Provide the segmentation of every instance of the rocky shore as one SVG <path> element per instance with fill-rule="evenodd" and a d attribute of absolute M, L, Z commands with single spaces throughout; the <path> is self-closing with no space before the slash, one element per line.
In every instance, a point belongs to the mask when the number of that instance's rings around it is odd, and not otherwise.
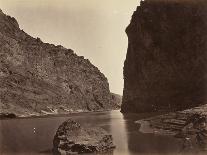
<path fill-rule="evenodd" d="M 143 133 L 151 133 L 161 135 L 169 135 L 173 136 L 177 138 L 181 138 L 184 140 L 184 144 L 183 144 L 186 149 L 196 149 L 207 150 L 207 105 L 202 105 L 204 106 L 201 106 L 186 110 L 182 111 L 174 112 L 149 118 L 141 120 L 134 122 L 140 125 L 139 131 Z"/>
<path fill-rule="evenodd" d="M 51 111 L 45 112 L 47 111 L 41 111 L 40 113 L 36 113 L 30 112 L 22 114 L 17 114 L 10 112 L 0 113 L 0 120 L 7 119 L 11 119 L 28 118 L 35 118 L 52 117 L 65 116 L 71 114 L 84 113 L 88 113 L 95 112 L 93 113 L 99 112 L 103 112 L 112 111 L 110 110 L 99 110 L 95 111 L 83 110 L 79 109 L 81 110 L 75 110 L 56 112 Z"/>

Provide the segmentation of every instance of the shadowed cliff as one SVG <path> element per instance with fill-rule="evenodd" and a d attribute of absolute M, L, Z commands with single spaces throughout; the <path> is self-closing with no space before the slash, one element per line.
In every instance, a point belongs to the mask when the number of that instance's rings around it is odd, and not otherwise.
<path fill-rule="evenodd" d="M 47 43 L 43 43 L 38 37 L 37 39 L 30 36 L 22 30 L 20 30 L 18 23 L 14 18 L 6 15 L 0 10 L 0 113 L 14 113 L 18 115 L 57 113 L 66 113 L 74 111 L 92 111 L 112 109 L 117 108 L 114 97 L 111 94 L 109 90 L 109 85 L 106 77 L 93 65 L 88 60 L 76 55 L 71 49 L 67 49 L 59 45 L 57 46 Z"/>
<path fill-rule="evenodd" d="M 130 24 L 126 30 L 128 37 L 128 49 L 124 67 L 124 88 L 123 97 L 122 112 L 137 112 L 160 111 L 171 111 L 184 109 L 197 106 L 201 104 L 205 104 L 207 100 L 206 90 L 207 78 L 207 17 L 207 3 L 203 0 L 198 1 L 186 0 L 148 0 L 140 2 L 141 4 L 134 13 Z"/>

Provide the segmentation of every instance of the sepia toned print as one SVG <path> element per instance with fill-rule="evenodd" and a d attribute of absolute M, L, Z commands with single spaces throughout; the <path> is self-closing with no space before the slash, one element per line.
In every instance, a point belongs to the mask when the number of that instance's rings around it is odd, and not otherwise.
<path fill-rule="evenodd" d="M 187 154 L 192 155 L 196 154 L 203 155 L 207 153 L 207 65 L 206 61 L 207 39 L 207 0 L 134 0 L 130 1 L 124 0 L 107 0 L 102 2 L 97 0 L 0 0 L 0 155 L 72 155 L 76 154 L 91 155 L 178 155 Z"/>

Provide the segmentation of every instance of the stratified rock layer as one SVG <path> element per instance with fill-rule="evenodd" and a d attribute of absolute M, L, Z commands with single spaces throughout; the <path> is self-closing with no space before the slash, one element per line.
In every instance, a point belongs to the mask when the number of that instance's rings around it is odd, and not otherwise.
<path fill-rule="evenodd" d="M 112 109 L 117 107 L 114 102 L 111 102 L 112 98 L 109 89 L 109 85 L 105 76 L 93 65 L 88 60 L 76 55 L 71 49 L 67 49 L 61 46 L 56 46 L 48 43 L 44 43 L 38 38 L 36 39 L 30 36 L 22 30 L 20 30 L 18 23 L 14 18 L 6 15 L 0 10 L 0 113 L 13 113 L 20 115 L 47 113 L 53 113 L 79 111 L 88 111 Z"/>
<path fill-rule="evenodd" d="M 184 109 L 206 103 L 207 99 L 206 91 L 207 77 L 207 11 L 207 6 L 206 1 L 202 0 L 197 1 L 187 0 L 146 0 L 141 2 L 141 4 L 134 13 L 130 24 L 126 30 L 128 37 L 128 49 L 124 67 L 124 88 L 123 97 L 122 112 L 143 112 L 164 110 L 171 111 L 180 109 Z"/>
<path fill-rule="evenodd" d="M 181 149 L 182 153 L 184 151 L 207 151 L 207 105 L 201 105 L 203 106 L 196 107 L 182 111 L 173 112 L 166 114 L 153 117 L 141 120 L 135 122 L 141 125 L 140 130 L 140 132 L 147 133 L 151 133 L 161 135 L 169 135 L 174 136 L 177 138 L 182 138 L 183 140 L 183 145 Z"/>
<path fill-rule="evenodd" d="M 113 145 L 112 136 L 107 133 L 106 131 L 101 128 L 94 127 L 86 128 L 81 127 L 79 123 L 77 123 L 74 121 L 69 119 L 61 124 L 58 129 L 55 136 L 54 135 L 53 146 L 53 155 L 79 153 L 77 154 L 84 153 L 90 153 L 103 152 L 112 151 L 112 150 L 115 146 Z"/>

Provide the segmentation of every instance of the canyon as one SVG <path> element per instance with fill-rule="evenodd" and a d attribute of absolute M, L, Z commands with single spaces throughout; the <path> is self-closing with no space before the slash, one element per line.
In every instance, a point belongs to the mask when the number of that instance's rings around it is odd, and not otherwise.
<path fill-rule="evenodd" d="M 56 46 L 52 44 L 42 42 L 40 38 L 34 38 L 19 28 L 19 25 L 15 18 L 5 15 L 0 9 L 0 113 L 4 116 L 9 115 L 11 113 L 17 116 L 24 116 L 52 114 L 65 114 L 73 112 L 98 111 L 110 110 L 119 108 L 121 103 L 120 98 L 110 92 L 108 81 L 104 74 L 87 59 L 82 56 L 78 56 L 72 49 L 68 49 L 60 45 Z"/>

